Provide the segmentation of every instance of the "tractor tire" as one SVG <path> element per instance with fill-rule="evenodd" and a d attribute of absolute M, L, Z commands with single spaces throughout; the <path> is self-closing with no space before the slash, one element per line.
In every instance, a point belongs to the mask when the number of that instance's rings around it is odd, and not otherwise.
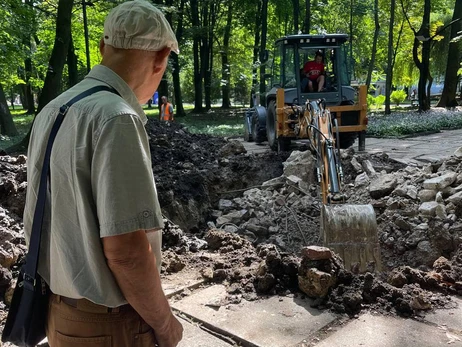
<path fill-rule="evenodd" d="M 282 137 L 278 138 L 278 152 L 281 152 L 290 151 L 291 145 L 291 139 L 289 138 L 280 138 Z"/>
<path fill-rule="evenodd" d="M 354 144 L 357 137 L 358 137 L 358 133 L 356 132 L 340 132 L 339 135 L 339 139 L 340 143 L 339 144 L 339 148 L 344 149 L 346 149 L 350 147 Z"/>
<path fill-rule="evenodd" d="M 267 116 L 266 129 L 268 144 L 270 148 L 274 151 L 278 151 L 279 143 L 278 145 L 278 140 L 276 136 L 276 116 L 275 101 L 273 100 L 269 102 L 267 109 Z"/>
<path fill-rule="evenodd" d="M 244 126 L 244 141 L 249 142 L 253 142 L 253 135 L 250 133 L 247 125 L 245 121 Z"/>
<path fill-rule="evenodd" d="M 252 136 L 255 142 L 255 143 L 259 144 L 265 141 L 265 139 L 264 137 L 259 130 L 260 128 L 260 123 L 259 118 L 257 114 L 254 114 L 252 118 Z"/>

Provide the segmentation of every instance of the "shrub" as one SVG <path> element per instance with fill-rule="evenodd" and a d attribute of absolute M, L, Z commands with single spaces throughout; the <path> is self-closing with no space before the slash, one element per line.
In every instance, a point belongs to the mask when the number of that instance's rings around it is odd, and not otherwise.
<path fill-rule="evenodd" d="M 375 104 L 375 100 L 374 96 L 373 96 L 369 94 L 367 94 L 367 105 L 369 110 L 373 107 L 371 106 Z"/>
<path fill-rule="evenodd" d="M 407 96 L 405 91 L 403 90 L 396 90 L 392 92 L 390 96 L 391 101 L 395 103 L 397 106 L 405 100 Z"/>
<path fill-rule="evenodd" d="M 376 108 L 378 108 L 382 106 L 384 104 L 385 100 L 385 96 L 381 94 L 379 95 L 375 98 L 375 102 Z"/>

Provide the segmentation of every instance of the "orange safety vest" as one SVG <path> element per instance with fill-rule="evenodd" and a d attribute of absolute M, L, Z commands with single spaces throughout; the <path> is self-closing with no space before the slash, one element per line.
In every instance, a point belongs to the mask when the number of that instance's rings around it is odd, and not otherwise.
<path fill-rule="evenodd" d="M 170 120 L 171 112 L 170 114 L 170 109 L 171 105 L 168 101 L 167 104 L 163 104 L 161 107 L 161 116 L 162 114 L 161 120 L 168 121 Z M 173 116 L 172 118 L 171 120 L 173 120 Z"/>

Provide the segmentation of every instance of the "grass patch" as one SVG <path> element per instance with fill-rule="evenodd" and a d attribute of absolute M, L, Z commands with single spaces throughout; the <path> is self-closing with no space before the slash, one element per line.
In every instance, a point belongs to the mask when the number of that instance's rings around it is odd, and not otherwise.
<path fill-rule="evenodd" d="M 384 137 L 400 137 L 414 135 L 418 135 L 424 133 L 434 133 L 442 130 L 462 128 L 462 112 L 458 110 L 452 111 L 440 108 L 434 108 L 427 112 L 419 113 L 414 111 L 400 112 L 394 112 L 389 115 L 381 115 L 375 114 L 369 116 L 369 120 L 367 134 L 371 136 Z"/>

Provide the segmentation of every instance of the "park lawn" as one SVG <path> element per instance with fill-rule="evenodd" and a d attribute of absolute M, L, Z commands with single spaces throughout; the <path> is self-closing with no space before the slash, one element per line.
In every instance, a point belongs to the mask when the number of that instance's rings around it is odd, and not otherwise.
<path fill-rule="evenodd" d="M 214 135 L 212 136 L 235 137 L 243 136 L 243 118 L 245 109 L 241 108 L 229 109 L 213 108 L 208 112 L 198 114 L 192 113 L 193 106 L 189 105 L 185 105 L 184 107 L 187 114 L 185 117 L 175 117 L 175 121 L 182 124 L 192 133 Z M 159 118 L 159 112 L 157 106 L 150 109 L 144 106 L 145 113 L 149 117 Z"/>

